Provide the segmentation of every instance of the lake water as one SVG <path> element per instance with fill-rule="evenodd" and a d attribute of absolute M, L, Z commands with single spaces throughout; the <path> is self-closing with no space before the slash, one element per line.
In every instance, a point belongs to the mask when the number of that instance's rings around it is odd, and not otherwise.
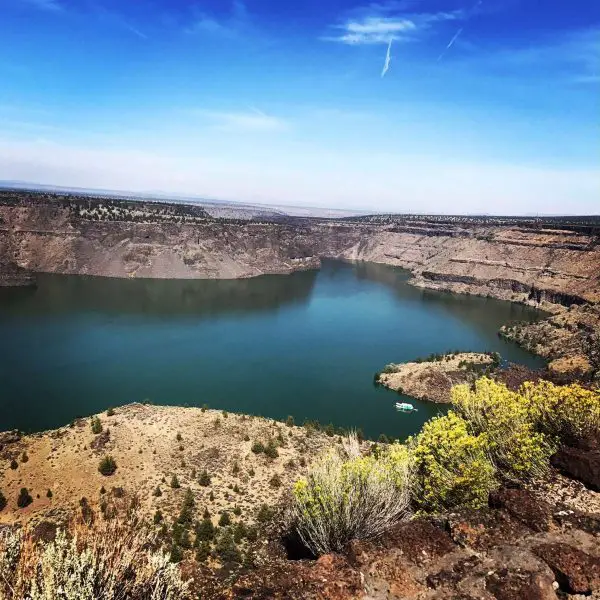
<path fill-rule="evenodd" d="M 390 362 L 399 362 L 453 349 L 499 351 L 505 359 L 535 367 L 544 362 L 497 337 L 498 327 L 509 320 L 539 319 L 540 313 L 530 308 L 497 300 L 420 290 L 407 284 L 409 273 L 392 267 L 366 263 L 348 264 L 331 261 L 318 270 L 244 280 L 129 280 L 72 276 L 40 275 L 38 288 L 0 289 L 0 431 L 12 428 L 34 431 L 58 427 L 76 418 L 126 403 L 149 400 L 157 404 L 194 405 L 281 418 L 292 414 L 298 424 L 309 418 L 340 426 L 362 428 L 367 436 L 376 437 L 382 432 L 400 438 L 417 431 L 424 421 L 441 410 L 438 406 L 410 399 L 420 410 L 409 415 L 395 412 L 394 403 L 404 397 L 373 385 L 373 374 Z"/>

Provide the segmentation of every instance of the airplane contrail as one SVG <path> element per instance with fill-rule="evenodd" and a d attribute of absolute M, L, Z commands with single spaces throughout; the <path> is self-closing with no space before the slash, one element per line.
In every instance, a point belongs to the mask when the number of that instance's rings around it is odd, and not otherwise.
<path fill-rule="evenodd" d="M 437 60 L 438 63 L 452 46 L 461 34 L 463 30 L 463 27 L 460 27 L 456 33 L 450 41 L 447 46 L 444 50 L 439 56 Z"/>
<path fill-rule="evenodd" d="M 381 73 L 381 78 L 383 78 L 386 74 L 388 72 L 391 60 L 391 48 L 393 39 L 390 39 L 388 46 L 384 65 L 383 69 Z"/>

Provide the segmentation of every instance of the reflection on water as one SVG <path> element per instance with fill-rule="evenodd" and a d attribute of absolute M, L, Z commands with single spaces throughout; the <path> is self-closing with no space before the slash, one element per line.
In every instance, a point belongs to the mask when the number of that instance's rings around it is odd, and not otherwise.
<path fill-rule="evenodd" d="M 506 359 L 539 367 L 543 361 L 496 337 L 497 328 L 508 320 L 537 318 L 539 313 L 526 307 L 488 299 L 420 290 L 407 284 L 408 273 L 391 267 L 366 263 L 350 264 L 325 261 L 322 270 L 234 281 L 194 280 L 131 280 L 49 275 L 40 277 L 37 289 L 0 289 L 0 429 L 40 430 L 60 426 L 76 416 L 100 412 L 110 406 L 148 399 L 158 404 L 199 405 L 282 418 L 292 414 L 298 423 L 307 418 L 362 429 L 373 438 L 383 433 L 401 438 L 417 431 L 425 420 L 439 411 L 439 406 L 417 401 L 418 413 L 398 415 L 393 407 L 398 395 L 373 386 L 373 374 L 389 362 L 400 362 L 449 349 L 498 350 Z"/>
<path fill-rule="evenodd" d="M 119 314 L 160 315 L 213 315 L 222 313 L 264 311 L 276 310 L 284 305 L 307 302 L 313 290 L 318 271 L 306 271 L 284 276 L 268 275 L 256 278 L 233 280 L 183 280 L 119 279 L 98 277 L 39 274 L 37 288 L 0 288 L 0 305 L 3 313 L 16 316 L 31 315 L 41 312 L 45 314 L 96 312 Z"/>

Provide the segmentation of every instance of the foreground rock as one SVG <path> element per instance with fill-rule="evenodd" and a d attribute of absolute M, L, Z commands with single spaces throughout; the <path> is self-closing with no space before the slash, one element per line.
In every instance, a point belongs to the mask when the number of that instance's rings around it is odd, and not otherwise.
<path fill-rule="evenodd" d="M 437 403 L 451 403 L 451 390 L 454 385 L 465 383 L 471 383 L 485 372 L 490 372 L 496 367 L 499 361 L 498 355 L 493 354 L 464 352 L 441 355 L 419 361 L 388 365 L 382 372 L 376 375 L 376 383 L 405 395 Z"/>

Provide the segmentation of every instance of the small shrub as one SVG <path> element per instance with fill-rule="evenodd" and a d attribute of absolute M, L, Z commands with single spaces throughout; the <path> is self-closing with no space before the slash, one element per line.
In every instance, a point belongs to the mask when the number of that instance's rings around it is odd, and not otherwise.
<path fill-rule="evenodd" d="M 241 560 L 241 555 L 235 543 L 232 531 L 230 529 L 226 529 L 221 532 L 218 538 L 215 546 L 215 550 L 220 559 L 224 563 L 239 563 Z"/>
<path fill-rule="evenodd" d="M 205 518 L 197 524 L 195 529 L 196 537 L 196 545 L 200 542 L 206 541 L 210 541 L 214 539 L 215 532 L 215 528 L 210 518 Z"/>
<path fill-rule="evenodd" d="M 256 542 L 258 539 L 258 530 L 256 526 L 252 525 L 253 526 L 248 526 L 246 529 L 246 539 L 250 542 Z"/>
<path fill-rule="evenodd" d="M 246 536 L 246 528 L 244 523 L 242 522 L 238 522 L 234 527 L 234 540 L 236 544 L 239 544 Z"/>
<path fill-rule="evenodd" d="M 262 504 L 258 511 L 257 516 L 257 521 L 261 523 L 266 523 L 272 520 L 274 514 L 274 510 L 266 504 Z"/>
<path fill-rule="evenodd" d="M 282 484 L 281 478 L 276 472 L 272 477 L 269 482 L 270 486 L 274 488 L 279 488 L 283 485 Z"/>
<path fill-rule="evenodd" d="M 361 456 L 357 439 L 353 435 L 345 445 L 345 455 L 338 451 L 332 451 L 315 464 L 305 479 L 301 479 L 295 484 L 291 512 L 293 528 L 304 543 L 315 555 L 342 551 L 350 540 L 376 538 L 391 526 L 407 517 L 410 505 L 411 473 L 411 456 L 404 446 L 396 445 L 383 457 Z"/>
<path fill-rule="evenodd" d="M 246 442 L 250 441 L 250 436 L 247 434 L 245 434 L 243 438 L 244 441 Z"/>
<path fill-rule="evenodd" d="M 279 453 L 275 444 L 271 439 L 268 444 L 264 450 L 265 455 L 271 459 L 276 459 L 279 455 Z"/>
<path fill-rule="evenodd" d="M 0 511 L 2 511 L 7 505 L 7 500 L 1 490 L 0 491 Z"/>
<path fill-rule="evenodd" d="M 233 511 L 234 515 L 239 516 L 241 515 L 242 511 L 240 507 L 236 505 Z"/>
<path fill-rule="evenodd" d="M 23 463 L 27 463 L 29 459 L 27 452 L 24 451 L 22 454 L 21 458 L 21 462 Z"/>
<path fill-rule="evenodd" d="M 33 500 L 27 488 L 21 488 L 19 495 L 17 499 L 17 506 L 20 508 L 24 508 L 31 504 Z"/>
<path fill-rule="evenodd" d="M 215 499 L 215 497 L 213 492 L 212 489 L 209 495 L 209 499 L 212 503 Z"/>
<path fill-rule="evenodd" d="M 224 511 L 221 515 L 218 522 L 219 526 L 224 527 L 228 527 L 231 523 L 231 519 L 228 512 Z"/>
<path fill-rule="evenodd" d="M 232 468 L 232 474 L 235 475 L 240 474 L 238 473 L 242 470 L 241 469 L 239 465 L 236 460 Z"/>
<path fill-rule="evenodd" d="M 163 517 L 162 512 L 158 509 L 157 509 L 154 515 L 153 520 L 154 524 L 157 525 L 161 523 L 163 519 Z"/>
<path fill-rule="evenodd" d="M 208 404 L 204 404 L 201 409 L 201 412 L 205 412 L 207 411 L 209 407 Z"/>
<path fill-rule="evenodd" d="M 98 416 L 93 416 L 95 417 L 92 417 L 90 422 L 91 430 L 94 435 L 98 435 L 99 434 L 103 431 L 103 427 L 101 422 Z"/>
<path fill-rule="evenodd" d="M 286 424 L 288 427 L 292 427 L 295 425 L 295 421 L 293 416 L 291 415 L 289 415 L 286 420 Z"/>
<path fill-rule="evenodd" d="M 203 563 L 209 558 L 211 551 L 211 547 L 209 542 L 203 540 L 197 547 L 195 555 L 196 561 Z"/>
<path fill-rule="evenodd" d="M 195 501 L 193 493 L 189 487 L 185 492 L 181 511 L 177 522 L 185 526 L 189 526 L 192 522 L 195 505 Z"/>
<path fill-rule="evenodd" d="M 176 489 L 180 488 L 180 484 L 176 474 L 173 474 L 173 475 L 170 482 L 170 487 L 174 489 Z"/>
<path fill-rule="evenodd" d="M 117 468 L 116 462 L 112 456 L 107 455 L 100 461 L 98 469 L 101 474 L 105 476 L 110 476 L 114 474 Z"/>
<path fill-rule="evenodd" d="M 176 435 L 176 439 L 179 443 L 180 442 L 182 441 L 182 437 L 180 433 L 178 432 Z"/>
<path fill-rule="evenodd" d="M 206 519 L 210 519 L 211 515 L 207 507 L 206 506 L 203 514 L 203 518 Z"/>
<path fill-rule="evenodd" d="M 162 492 L 160 488 L 161 487 L 157 485 L 153 492 L 153 496 L 156 497 L 160 497 L 162 496 Z"/>
<path fill-rule="evenodd" d="M 228 418 L 228 412 L 225 410 L 223 410 L 222 413 L 223 418 Z"/>
<path fill-rule="evenodd" d="M 183 553 L 182 548 L 175 544 L 171 546 L 170 558 L 170 562 L 176 564 L 182 561 L 183 559 Z"/>
<path fill-rule="evenodd" d="M 16 460 L 13 458 L 10 463 L 10 467 L 12 470 L 16 470 L 18 468 L 18 464 Z"/>
<path fill-rule="evenodd" d="M 259 441 L 255 441 L 252 445 L 251 449 L 253 453 L 257 454 L 264 453 L 265 451 L 265 447 L 263 443 Z"/>
<path fill-rule="evenodd" d="M 114 416 L 115 412 L 114 409 L 109 407 L 106 412 L 106 413 L 108 417 Z"/>
<path fill-rule="evenodd" d="M 53 491 L 52 493 L 51 489 L 48 489 L 46 495 L 47 498 L 51 499 L 53 496 Z"/>
<path fill-rule="evenodd" d="M 211 478 L 206 469 L 201 473 L 199 480 L 199 484 L 204 487 L 208 487 L 209 486 L 211 482 Z"/>

